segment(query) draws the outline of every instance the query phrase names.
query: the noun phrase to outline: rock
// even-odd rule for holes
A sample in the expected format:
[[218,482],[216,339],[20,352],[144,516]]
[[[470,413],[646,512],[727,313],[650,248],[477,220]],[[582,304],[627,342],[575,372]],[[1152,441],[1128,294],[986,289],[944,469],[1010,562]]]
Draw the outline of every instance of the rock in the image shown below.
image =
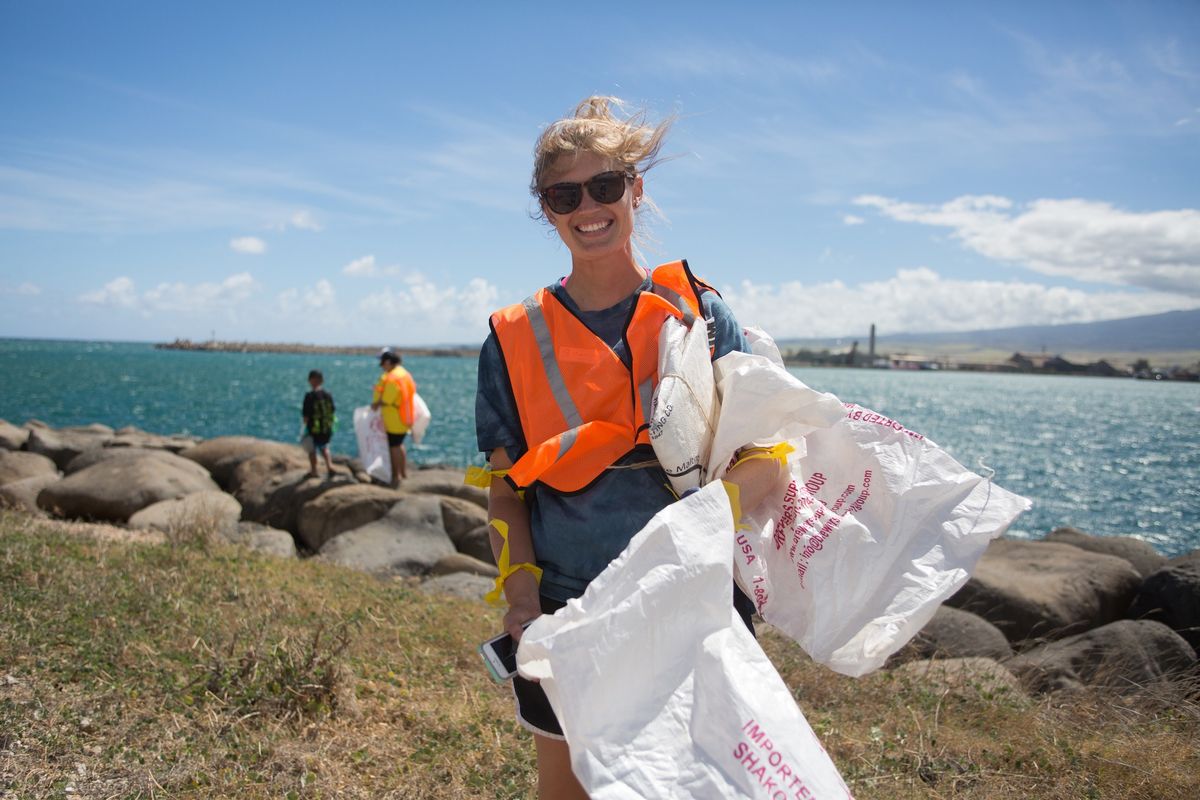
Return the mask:
[[[342,473],[329,477],[312,478],[308,476],[307,466],[287,472],[258,476],[258,481],[235,477],[235,482],[241,484],[234,495],[243,505],[243,520],[256,522],[294,533],[298,533],[298,514],[304,504],[326,492],[339,487],[356,484],[352,476]],[[257,457],[240,465],[237,472],[252,468]]]
[[493,563],[495,558],[492,550],[489,525],[484,524],[476,527],[466,533],[451,538],[459,552],[485,562]]
[[460,572],[432,577],[421,582],[418,586],[418,590],[425,594],[435,596],[452,596],[466,600],[481,601],[485,594],[493,588],[493,581],[481,576]]
[[460,552],[457,552],[440,558],[430,571],[435,575],[441,575],[462,572],[493,578],[499,576],[499,570],[494,564],[471,557]]
[[207,476],[197,476],[194,465],[165,451],[131,457],[111,459],[93,465],[44,488],[37,497],[39,508],[69,517],[124,522],[138,511],[155,503],[202,491],[217,490],[217,485]]
[[[361,526],[378,519],[386,514],[388,510],[406,495],[395,490],[368,484],[357,484],[336,487],[303,504],[298,511],[296,529],[298,543],[314,552],[320,551],[323,545],[338,534]],[[440,504],[437,504],[440,525]]]
[[22,449],[29,436],[29,429],[18,427],[4,420],[0,419],[0,449],[13,450],[18,450]]
[[119,459],[154,457],[165,455],[171,456],[174,462],[179,468],[187,470],[199,479],[212,479],[206,469],[194,462],[176,457],[168,451],[160,449],[121,447],[101,447],[86,451],[70,460],[64,469],[64,473],[71,475],[95,465]]
[[1133,537],[1123,536],[1094,536],[1070,527],[1060,527],[1046,535],[1045,541],[1072,545],[1088,551],[1121,557],[1129,561],[1143,578],[1165,564],[1167,559],[1159,553],[1148,543]]
[[1003,633],[993,624],[974,614],[942,605],[917,635],[890,659],[889,666],[911,661],[935,658],[942,659],[955,659],[977,657],[1003,661],[1013,656],[1013,651]]
[[912,661],[895,669],[895,675],[931,686],[938,694],[947,691],[958,697],[984,696],[988,697],[999,694],[1015,697],[1024,697],[1024,692],[1018,679],[1007,667],[990,658],[980,657],[964,657],[958,658]]
[[233,471],[226,487],[228,492],[237,495],[245,489],[248,494],[254,486],[265,483],[276,476],[299,471],[306,474],[310,468],[307,456],[299,447],[294,450],[275,451],[258,454],[240,462]]
[[409,471],[409,478],[404,480],[402,487],[405,491],[438,494],[464,499],[486,510],[488,501],[488,490],[464,484],[465,471],[445,468],[430,468]]
[[168,436],[146,432],[131,426],[116,430],[114,436],[105,446],[109,448],[131,448],[164,450],[177,454],[195,445],[202,440],[198,437],[175,434]]
[[50,457],[60,469],[64,469],[71,460],[85,451],[103,447],[105,443],[113,438],[113,431],[102,426],[88,426],[80,428],[65,428],[58,430],[39,427],[30,428],[28,438],[25,444],[25,450]]
[[0,505],[44,517],[45,513],[37,504],[37,497],[43,489],[62,479],[56,470],[53,474],[45,474],[5,484],[0,487]]
[[128,526],[133,529],[155,529],[169,534],[188,530],[225,536],[236,533],[242,509],[240,503],[230,495],[215,489],[198,492],[173,499],[161,501],[146,507],[129,517]]
[[266,554],[284,558],[296,558],[298,553],[293,536],[289,532],[253,522],[242,521],[225,537],[232,543]]
[[1121,620],[1095,629],[1036,647],[1010,660],[1007,665],[1020,679],[1029,691],[1041,693],[1090,687],[1101,687],[1127,693],[1181,673],[1196,664],[1196,653],[1184,639],[1162,623],[1149,620]]
[[1165,624],[1178,633],[1194,648],[1200,650],[1200,551],[1174,559],[1150,575],[1143,581],[1129,610],[1129,616],[1136,619],[1156,620]]
[[58,476],[58,469],[54,461],[47,457],[38,453],[0,449],[0,486],[34,477],[48,475]]
[[443,528],[440,497],[408,494],[404,496],[381,518],[339,534],[328,540],[320,550],[319,557],[340,565],[376,574],[397,575],[420,575],[428,573],[439,560],[455,553],[454,546]]
[[196,462],[205,467],[220,486],[225,489],[229,489],[233,479],[234,472],[242,462],[260,455],[268,454],[289,455],[298,455],[302,462],[307,465],[307,455],[296,445],[287,444],[245,436],[225,436],[204,441],[181,452],[181,456]]
[[999,539],[992,542],[978,564],[974,576],[946,604],[974,613],[991,622],[1003,632],[1010,643],[1019,648],[1036,637],[1058,638],[1109,623],[1124,616],[1140,582],[1137,572],[1128,561],[1112,556],[1085,551],[1071,545],[1037,541]]

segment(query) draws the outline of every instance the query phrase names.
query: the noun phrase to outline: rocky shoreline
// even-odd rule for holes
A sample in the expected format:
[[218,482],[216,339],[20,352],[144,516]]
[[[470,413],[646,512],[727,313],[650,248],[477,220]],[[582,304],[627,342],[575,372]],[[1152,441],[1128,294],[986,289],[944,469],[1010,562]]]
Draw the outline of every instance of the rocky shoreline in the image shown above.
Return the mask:
[[[0,420],[0,504],[55,519],[102,522],[120,529],[169,538],[202,533],[285,558],[314,557],[383,577],[405,577],[419,581],[422,590],[479,600],[496,574],[488,537],[485,489],[464,485],[462,469],[418,468],[397,491],[372,482],[356,460],[335,456],[336,474],[310,478],[307,456],[299,446],[241,436],[206,439],[95,425],[55,428],[34,420],[19,426]],[[980,683],[1020,694],[1068,693],[1091,687],[1122,694],[1182,679],[1193,694],[1200,683],[1200,549],[1170,560],[1134,537],[1100,537],[1061,527],[1038,541],[1003,539],[992,542],[971,579],[888,664],[888,668],[919,678],[935,675],[940,683]]]
[[[212,340],[200,342],[194,342],[188,339],[176,339],[172,342],[155,344],[154,349],[211,352],[260,353],[339,355],[376,357],[380,349],[379,345],[347,346],[306,344],[302,343],[274,343]],[[458,347],[436,348],[404,347],[399,350],[406,355],[427,356],[466,357],[477,358],[480,350],[476,347]]]

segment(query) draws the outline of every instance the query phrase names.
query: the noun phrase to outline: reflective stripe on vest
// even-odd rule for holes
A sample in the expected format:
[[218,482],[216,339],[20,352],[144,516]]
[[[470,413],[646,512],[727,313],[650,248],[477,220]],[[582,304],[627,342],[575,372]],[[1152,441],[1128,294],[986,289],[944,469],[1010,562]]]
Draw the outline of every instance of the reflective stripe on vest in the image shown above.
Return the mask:
[[582,490],[637,444],[649,444],[648,427],[654,390],[657,384],[658,334],[667,316],[696,318],[702,307],[692,285],[711,289],[691,276],[684,261],[658,267],[653,273],[654,291],[638,294],[623,336],[630,362],[628,366],[545,288],[523,302],[494,313],[491,323],[504,356],[522,428],[529,449],[510,469],[506,480],[519,489],[538,481],[562,493]]

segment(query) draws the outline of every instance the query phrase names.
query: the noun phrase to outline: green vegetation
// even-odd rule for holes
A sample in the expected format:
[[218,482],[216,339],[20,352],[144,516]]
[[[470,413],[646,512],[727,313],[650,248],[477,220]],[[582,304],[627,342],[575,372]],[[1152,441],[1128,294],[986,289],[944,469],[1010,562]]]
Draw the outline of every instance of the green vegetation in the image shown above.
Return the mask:
[[[509,690],[489,681],[474,647],[498,628],[500,613],[481,604],[425,597],[403,582],[389,582],[314,561],[277,560],[213,543],[207,536],[172,535],[163,543],[131,543],[68,531],[58,525],[0,511],[0,798],[512,798],[532,796],[532,742],[513,720]],[[767,632],[763,643],[858,798],[1039,797],[1183,798],[1200,796],[1200,712],[1185,699],[1076,697],[1061,708],[975,684],[952,690],[885,672],[853,681],[810,663],[795,645]]]

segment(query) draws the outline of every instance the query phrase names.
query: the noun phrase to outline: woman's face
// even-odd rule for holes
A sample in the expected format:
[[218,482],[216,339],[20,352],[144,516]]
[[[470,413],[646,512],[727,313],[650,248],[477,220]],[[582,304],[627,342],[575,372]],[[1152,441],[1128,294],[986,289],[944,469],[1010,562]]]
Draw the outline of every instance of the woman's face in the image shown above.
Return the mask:
[[[543,203],[543,212],[576,260],[592,260],[619,253],[630,252],[630,242],[634,229],[634,209],[640,201],[644,189],[641,176],[627,183],[624,194],[618,201],[610,204],[601,204],[594,200],[587,191],[583,191],[581,204],[573,211],[566,214],[556,214]],[[584,183],[599,173],[623,169],[617,162],[590,152],[585,152],[572,156],[561,156],[543,181],[543,186],[563,182]]]

